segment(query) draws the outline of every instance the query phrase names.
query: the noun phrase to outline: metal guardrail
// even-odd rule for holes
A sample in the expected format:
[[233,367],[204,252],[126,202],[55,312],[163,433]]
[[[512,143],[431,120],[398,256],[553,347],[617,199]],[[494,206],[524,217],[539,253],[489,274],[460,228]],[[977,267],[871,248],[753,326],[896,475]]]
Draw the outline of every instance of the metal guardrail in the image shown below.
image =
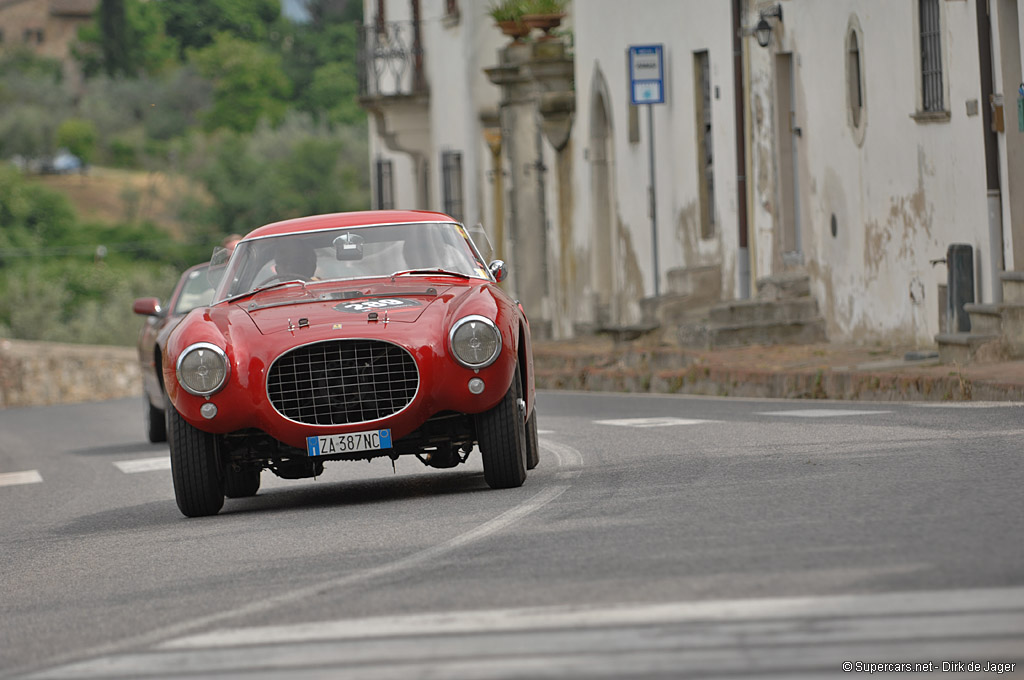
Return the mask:
[[428,90],[423,68],[424,56],[417,23],[411,21],[374,23],[359,26],[359,49],[358,54],[359,92],[362,97],[380,97],[425,94]]

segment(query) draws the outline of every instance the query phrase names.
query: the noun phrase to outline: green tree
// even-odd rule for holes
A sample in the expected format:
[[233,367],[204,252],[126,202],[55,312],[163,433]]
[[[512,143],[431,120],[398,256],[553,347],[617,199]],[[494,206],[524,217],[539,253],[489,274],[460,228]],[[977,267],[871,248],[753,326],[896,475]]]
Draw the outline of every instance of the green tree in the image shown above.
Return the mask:
[[179,49],[176,41],[166,34],[163,15],[158,5],[166,3],[146,2],[142,0],[101,0],[93,20],[78,30],[78,42],[73,48],[73,53],[79,61],[86,76],[93,77],[102,72],[110,76],[135,77],[142,73],[158,73],[165,70],[178,59]]
[[91,121],[79,118],[66,119],[58,128],[56,135],[57,146],[65,148],[80,159],[85,166],[89,165],[92,161],[95,152],[97,140],[97,133],[96,128]]
[[262,41],[267,39],[276,23],[280,21],[281,13],[280,0],[166,0],[155,4],[159,6],[163,14],[167,33],[180,43],[180,54],[183,59],[189,50],[205,48],[216,41],[218,35],[225,32],[248,41]]
[[256,44],[222,32],[209,47],[191,52],[190,56],[200,73],[214,82],[213,104],[204,117],[204,127],[209,131],[225,128],[241,132],[251,132],[262,117],[276,124],[282,120],[287,109],[287,99],[292,87],[282,68],[280,56]]

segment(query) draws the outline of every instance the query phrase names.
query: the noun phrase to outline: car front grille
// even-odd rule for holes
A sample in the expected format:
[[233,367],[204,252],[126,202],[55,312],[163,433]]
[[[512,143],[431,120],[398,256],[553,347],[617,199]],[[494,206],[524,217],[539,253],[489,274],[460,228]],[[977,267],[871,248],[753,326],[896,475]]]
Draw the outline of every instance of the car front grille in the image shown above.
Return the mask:
[[271,405],[284,417],[300,423],[319,425],[343,425],[377,420],[399,412],[411,402],[418,388],[418,372],[415,362],[407,350],[388,342],[362,339],[341,339],[301,346],[281,355],[271,367],[266,385]]

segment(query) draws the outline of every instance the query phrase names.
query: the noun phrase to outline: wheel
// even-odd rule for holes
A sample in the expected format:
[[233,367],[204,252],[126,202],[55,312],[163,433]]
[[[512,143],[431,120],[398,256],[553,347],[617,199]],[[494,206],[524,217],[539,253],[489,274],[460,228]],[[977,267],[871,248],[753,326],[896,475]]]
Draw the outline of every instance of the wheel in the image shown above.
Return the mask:
[[539,446],[537,428],[537,414],[535,408],[533,414],[526,420],[526,466],[527,470],[531,470],[537,467],[539,463]]
[[185,516],[197,517],[217,514],[224,505],[224,488],[219,472],[216,437],[212,434],[201,431],[183,419],[173,406],[168,406],[169,443],[172,477],[177,505]]
[[152,443],[167,442],[167,437],[166,418],[164,410],[154,407],[149,400],[148,396],[144,396],[144,407],[146,416],[145,421],[148,440]]
[[228,464],[224,471],[224,495],[229,498],[241,498],[254,496],[260,488],[261,468],[251,465],[243,465],[237,468],[232,464]]
[[523,409],[521,381],[518,369],[516,369],[508,391],[501,401],[492,409],[477,416],[477,435],[483,463],[485,481],[492,488],[510,488],[522,486],[526,477],[526,430]]

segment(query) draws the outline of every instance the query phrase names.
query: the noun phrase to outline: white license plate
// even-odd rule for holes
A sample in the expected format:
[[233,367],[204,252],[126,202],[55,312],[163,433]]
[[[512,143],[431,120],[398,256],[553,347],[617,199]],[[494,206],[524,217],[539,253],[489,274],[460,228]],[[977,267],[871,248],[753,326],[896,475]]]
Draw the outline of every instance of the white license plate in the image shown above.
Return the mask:
[[391,429],[382,429],[355,433],[307,437],[307,454],[311,457],[351,453],[355,452],[388,449],[392,449]]

